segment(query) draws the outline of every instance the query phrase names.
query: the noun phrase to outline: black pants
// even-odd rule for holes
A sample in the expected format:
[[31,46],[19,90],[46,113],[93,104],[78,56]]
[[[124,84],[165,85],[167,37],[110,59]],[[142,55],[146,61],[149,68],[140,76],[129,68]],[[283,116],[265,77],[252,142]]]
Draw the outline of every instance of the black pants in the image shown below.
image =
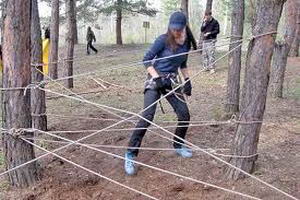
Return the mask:
[[99,51],[93,46],[92,41],[89,41],[87,44],[87,54],[90,54],[90,48],[96,53]]
[[[184,127],[177,127],[175,134],[176,135],[183,139],[185,138],[189,123],[187,122],[190,120],[190,116],[189,111],[187,105],[184,101],[183,98],[177,95],[177,97],[173,94],[169,95],[171,96],[166,97],[166,98],[171,105],[175,112],[177,116],[178,120],[178,126],[186,126]],[[136,127],[137,128],[146,128],[144,129],[139,129],[134,131],[132,135],[129,143],[129,147],[140,147],[142,142],[142,140],[150,124],[144,120],[141,119],[138,123]],[[149,89],[145,91],[144,98],[144,108],[145,108],[152,104],[159,99],[161,95],[160,92],[156,90]],[[153,121],[157,105],[156,103],[155,105],[149,108],[143,112],[142,116],[148,120]],[[179,144],[174,142],[173,144],[174,148],[181,148],[181,144],[185,143],[183,141],[179,139],[174,137],[175,142],[176,141],[180,143]],[[128,151],[133,153],[136,157],[137,156],[139,151],[136,149],[128,149]],[[182,98],[181,100],[177,98]]]

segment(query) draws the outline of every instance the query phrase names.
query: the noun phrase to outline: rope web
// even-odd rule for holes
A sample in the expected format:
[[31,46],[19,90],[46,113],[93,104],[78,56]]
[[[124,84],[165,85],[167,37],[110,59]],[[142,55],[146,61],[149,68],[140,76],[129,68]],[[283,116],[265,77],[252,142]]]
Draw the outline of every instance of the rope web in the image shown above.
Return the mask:
[[[279,189],[255,176],[244,171],[238,168],[221,158],[222,157],[251,158],[259,154],[242,156],[219,153],[220,152],[228,151],[228,149],[216,149],[208,147],[201,147],[179,137],[168,130],[178,126],[168,126],[160,125],[155,122],[150,121],[141,116],[141,113],[173,93],[178,89],[184,85],[187,81],[183,81],[182,83],[155,102],[146,108],[137,113],[122,109],[106,105],[93,102],[67,88],[60,82],[71,78],[81,78],[94,75],[116,69],[127,68],[143,64],[143,62],[133,62],[114,66],[107,69],[103,69],[91,72],[83,73],[54,80],[46,75],[47,80],[43,81],[39,83],[31,84],[26,87],[10,88],[0,88],[5,91],[16,90],[24,90],[24,95],[30,89],[39,89],[49,94],[90,105],[100,109],[117,118],[110,119],[102,118],[95,118],[81,117],[82,119],[106,121],[114,123],[100,130],[76,130],[79,132],[89,134],[75,141],[58,135],[58,133],[73,133],[76,131],[42,131],[34,128],[30,129],[11,129],[9,130],[1,129],[2,132],[17,135],[24,141],[43,151],[45,153],[39,156],[34,159],[1,173],[0,177],[24,166],[50,155],[57,157],[79,168],[127,189],[151,199],[158,199],[149,194],[125,185],[104,175],[82,166],[58,154],[62,150],[67,148],[73,145],[77,145],[100,153],[124,160],[124,157],[101,149],[128,149],[129,147],[125,146],[103,145],[99,145],[84,143],[84,141],[103,132],[131,130],[136,130],[136,128],[129,128],[115,129],[115,127],[126,122],[136,125],[137,121],[135,118],[141,119],[151,124],[153,128],[148,128],[148,131],[169,141],[176,142],[172,139],[156,132],[156,130],[162,131],[172,137],[183,140],[186,146],[193,150],[208,156],[227,166],[235,169],[255,180],[291,199],[297,200],[297,198]],[[246,198],[251,199],[261,199],[250,195],[222,187],[206,182],[186,176],[167,170],[156,167],[137,161],[132,161],[137,164],[167,174],[174,176],[193,182],[198,183]],[[227,121],[203,121],[199,120],[191,121],[190,127],[195,127],[215,125],[238,124],[249,124],[264,123],[261,121],[238,121],[235,117]],[[24,138],[22,135],[23,132],[33,132],[47,135],[53,138],[59,139],[59,141],[51,140],[47,140],[36,138]],[[33,141],[42,141],[52,143],[59,143],[64,145],[51,151],[50,151],[34,143]],[[212,65],[218,62],[227,56],[232,52],[241,47],[243,39],[228,43],[221,44],[224,46],[231,44],[236,44],[236,46],[215,61]],[[49,83],[53,83],[67,93],[54,91],[43,87]],[[197,50],[162,58],[152,60],[151,62],[183,55],[194,54],[204,49]],[[140,147],[136,149],[155,151],[171,151],[175,149],[162,148]],[[50,115],[63,118],[73,118],[77,116],[67,116],[44,113],[37,115],[32,116],[37,117],[44,115]],[[274,34],[277,32],[272,32],[252,37],[246,40],[250,40],[268,35]],[[203,70],[202,69],[189,78],[193,80],[202,74]],[[64,59],[63,62],[78,61],[82,58]],[[42,64],[34,63],[35,69],[41,73],[43,72],[36,68]],[[172,123],[176,121],[164,121],[163,123]],[[122,113],[130,117],[126,117],[117,113]]]

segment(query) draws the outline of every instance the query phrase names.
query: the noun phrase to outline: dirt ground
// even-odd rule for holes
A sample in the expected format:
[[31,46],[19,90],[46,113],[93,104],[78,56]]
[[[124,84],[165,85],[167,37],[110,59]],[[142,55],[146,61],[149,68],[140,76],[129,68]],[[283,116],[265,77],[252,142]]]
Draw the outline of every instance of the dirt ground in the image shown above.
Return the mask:
[[[283,99],[274,99],[269,96],[259,144],[257,166],[255,176],[300,199],[300,176],[299,172],[300,164],[299,152],[300,138],[300,59],[291,58],[288,64]],[[75,93],[88,93],[82,95],[90,101],[136,112],[142,109],[143,91],[143,84],[145,77],[145,69],[140,65],[134,67],[132,61],[140,61],[147,46],[131,45],[122,47],[112,46],[98,46],[100,52],[96,55],[85,56],[85,46],[80,45],[76,47],[76,61],[74,67],[75,74],[90,72],[95,72],[75,79]],[[7,200],[133,200],[142,200],[147,198],[116,185],[80,169],[52,156],[48,156],[39,161],[41,168],[41,181],[34,186],[23,190],[10,188],[4,178],[0,176],[0,199]],[[214,200],[240,200],[245,198],[144,167],[140,166],[137,176],[127,177],[123,170],[123,160],[93,151],[83,147],[73,145],[68,148],[59,152],[61,156],[131,187],[163,200],[197,200],[201,199]],[[224,179],[224,171],[225,165],[200,152],[195,152],[192,159],[184,159],[179,157],[172,151],[151,151],[143,150],[138,157],[138,161],[200,180],[267,200],[279,200],[290,199],[250,178],[234,182]],[[73,140],[81,138],[90,133],[79,133],[73,131],[84,130],[99,130],[114,123],[113,121],[100,121],[93,118],[116,119],[115,115],[109,114],[97,107],[85,103],[63,98],[58,98],[52,94],[48,94],[47,107],[49,123],[48,127],[49,131],[60,131],[67,130],[72,132],[58,134]],[[204,121],[221,120],[225,101],[227,72],[227,57],[216,64],[218,69],[216,74],[201,73],[193,82],[193,95],[188,101],[191,113],[192,121]],[[235,130],[235,125],[227,125],[215,126],[198,126],[190,128],[186,139],[203,148],[221,149],[217,153],[229,154]],[[127,146],[128,141],[131,131],[116,131],[110,132],[103,132],[83,142],[90,144]],[[143,147],[166,148],[172,148],[172,143],[148,131],[143,142]],[[166,111],[165,115],[158,108],[155,122],[161,125],[175,125],[176,118],[169,105],[164,100],[162,104]],[[193,75],[200,70],[200,55],[190,55],[189,65]],[[52,150],[62,145],[43,141],[36,142],[45,148]],[[69,92],[62,89],[61,85],[50,83],[47,88],[58,92],[69,94]],[[101,148],[100,149],[123,156],[125,149]],[[114,128],[133,128],[132,123],[124,123]],[[35,136],[40,139],[57,140],[44,134]],[[155,129],[155,132],[171,138],[168,134]],[[4,171],[3,160],[3,155],[0,160],[1,171]],[[102,79],[116,85],[105,84]],[[117,113],[125,118],[129,114]],[[73,116],[73,119],[61,116]],[[44,153],[37,150],[37,155]],[[219,52],[218,57],[225,53]],[[63,76],[63,69],[59,76]],[[87,117],[92,119],[82,119]]]

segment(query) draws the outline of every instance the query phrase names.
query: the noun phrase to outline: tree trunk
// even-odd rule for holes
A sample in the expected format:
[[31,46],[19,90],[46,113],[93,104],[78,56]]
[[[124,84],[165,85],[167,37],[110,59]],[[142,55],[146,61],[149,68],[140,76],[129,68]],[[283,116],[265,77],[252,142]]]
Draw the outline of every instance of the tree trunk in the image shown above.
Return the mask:
[[[42,63],[42,39],[41,33],[39,13],[38,8],[38,4],[37,0],[32,0],[31,17],[31,46],[32,44],[31,51],[31,63]],[[46,105],[45,92],[39,89],[33,89],[31,92],[31,107],[33,115],[33,119],[32,124],[33,128],[45,131],[47,130],[47,118],[45,114],[46,112]],[[42,64],[41,66],[33,66],[32,71],[32,83],[37,83],[42,82],[44,78],[43,74],[39,72],[43,70]]]
[[[67,19],[68,31],[66,39],[67,49],[66,54],[65,67],[64,65],[65,76],[73,76],[73,63],[74,45],[74,35],[75,37],[74,30],[75,30],[73,27],[75,19],[75,5],[74,1],[76,0],[67,0],[66,3]],[[70,78],[65,81],[65,86],[68,88],[73,88],[73,78]]]
[[187,19],[188,22],[189,20],[189,0],[181,0],[181,8],[182,12],[186,15]]
[[[31,0],[10,0],[7,5],[6,16],[4,22],[4,34],[3,57],[4,63],[3,86],[4,88],[25,87],[29,85],[31,81],[30,48],[30,8]],[[30,91],[28,90],[24,95],[24,90],[9,90],[4,91],[3,102],[3,128],[9,130],[23,128],[31,128],[32,123],[31,114]],[[3,145],[6,169],[10,169],[35,158],[33,146],[16,137],[9,133],[3,133]],[[36,161],[17,170],[13,171],[8,174],[9,180],[12,186],[21,187],[26,187],[35,183],[38,179],[37,166]],[[28,132],[23,132],[21,136],[28,137],[33,137],[33,134]]]
[[118,5],[117,12],[116,27],[116,39],[117,45],[121,45],[123,44],[122,37],[122,7],[121,9],[122,0],[119,0],[117,1]]
[[285,26],[284,41],[282,42],[278,42],[278,43],[275,48],[274,57],[273,55],[272,69],[271,78],[272,88],[271,92],[273,97],[278,98],[282,98],[283,96],[283,87],[286,68],[287,61],[289,52],[291,48],[291,46],[294,41],[297,23],[298,11],[299,7],[297,6],[297,2],[293,0],[287,0],[286,4],[285,5],[285,15],[286,13],[285,21],[286,19]]
[[[245,76],[241,101],[241,112],[239,120],[243,122],[263,121],[264,112],[265,110],[268,85],[270,73],[271,60],[275,43],[275,36],[268,34],[270,35],[261,36],[254,39],[249,43]],[[254,156],[250,158],[231,158],[229,162],[233,165],[249,173],[253,173],[257,156],[257,147],[259,139],[260,130],[262,125],[261,123],[252,123],[250,124],[240,123],[237,128],[233,145],[232,154],[240,156]],[[257,1],[256,10],[255,26],[253,28],[253,36],[272,32],[277,29],[283,6],[285,0],[262,0]],[[227,168],[226,175],[230,178],[234,180],[245,177],[244,173],[232,168]]]
[[[239,47],[229,55],[229,65],[227,85],[227,102],[225,106],[225,112],[232,114],[237,113],[239,110],[240,85],[241,58],[242,54],[242,47]],[[241,37],[232,37],[230,41],[231,45],[229,47],[230,51],[240,45],[240,43],[233,43],[242,38],[243,34],[244,14],[245,4],[244,0],[234,0],[232,3],[233,9],[232,7],[231,24],[231,35],[238,36]]]
[[57,79],[58,77],[58,56],[59,28],[59,0],[52,0],[51,15],[50,37],[50,47],[49,66],[49,74],[52,79]]
[[207,0],[207,2],[205,12],[212,11],[213,4],[213,0]]
[[299,1],[295,1],[295,3],[298,9],[297,15],[298,15],[296,23],[296,31],[295,35],[294,40],[292,43],[291,48],[289,54],[289,56],[294,57],[298,57],[299,55],[300,36],[300,3]]
[[271,88],[272,96],[276,98],[282,98],[283,96],[283,89],[284,77],[286,69],[287,60],[288,56],[288,46],[286,43],[282,43],[278,42],[275,46],[273,59],[272,64],[271,82],[272,82]]
[[74,3],[75,15],[73,24],[74,34],[74,44],[78,44],[78,34],[77,19],[77,10],[76,1],[74,1]]
[[7,2],[9,0],[2,0],[1,16],[1,21],[0,25],[1,33],[1,41],[0,43],[3,44],[3,37],[4,31],[3,33],[4,25],[4,19],[6,14],[6,10]]
[[[205,12],[207,12],[212,11],[213,1],[214,0],[207,0]],[[199,48],[200,50],[203,49],[203,38],[204,36],[201,32],[200,30],[200,36],[199,41],[198,45],[199,43]],[[198,52],[201,54],[202,54],[202,51]]]
[[296,33],[295,38],[290,50],[289,56],[292,57],[299,57],[299,53],[300,41],[300,22],[298,22],[298,27]]

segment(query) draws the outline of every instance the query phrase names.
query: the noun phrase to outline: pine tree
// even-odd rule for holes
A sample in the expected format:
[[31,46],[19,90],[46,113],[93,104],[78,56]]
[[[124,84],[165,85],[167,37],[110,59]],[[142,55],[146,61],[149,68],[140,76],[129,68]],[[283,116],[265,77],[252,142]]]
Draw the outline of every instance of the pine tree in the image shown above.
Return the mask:
[[123,44],[122,37],[122,23],[123,15],[131,15],[140,14],[150,16],[155,16],[157,12],[158,11],[150,7],[151,6],[148,2],[147,0],[104,0],[101,4],[101,8],[98,13],[103,13],[108,15],[115,14],[116,14],[117,17],[116,22],[116,41],[118,45],[122,45]]

